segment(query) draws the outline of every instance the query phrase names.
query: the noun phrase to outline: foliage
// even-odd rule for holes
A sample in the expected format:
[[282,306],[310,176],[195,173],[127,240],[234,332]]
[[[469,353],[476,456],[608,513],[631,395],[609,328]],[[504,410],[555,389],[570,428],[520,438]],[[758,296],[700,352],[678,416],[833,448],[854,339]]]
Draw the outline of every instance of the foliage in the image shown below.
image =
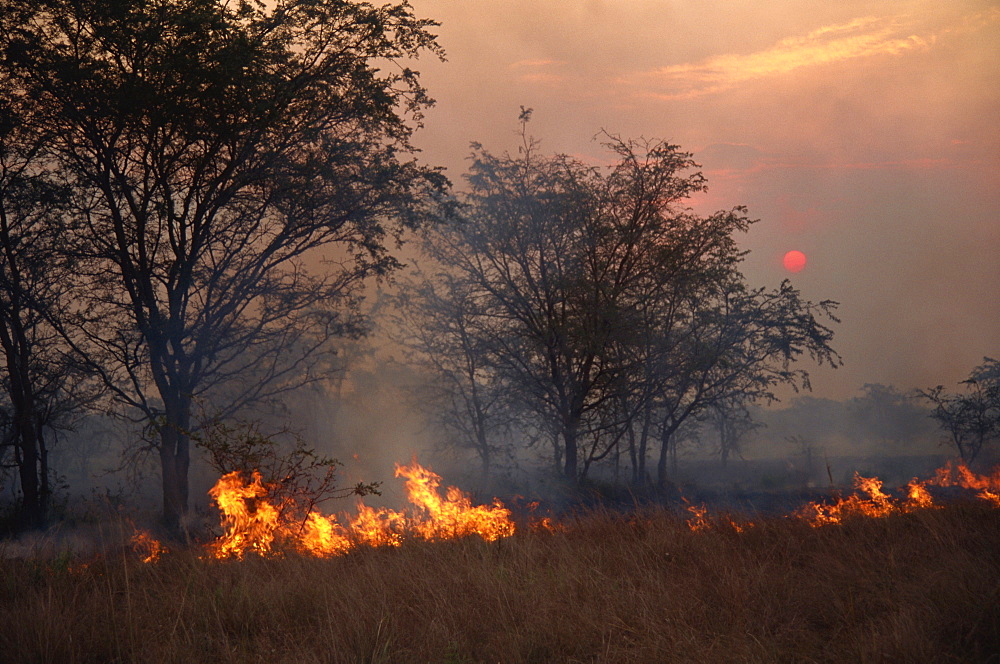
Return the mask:
[[948,435],[950,440],[963,460],[972,463],[984,449],[1000,440],[1000,361],[986,357],[983,364],[973,369],[968,378],[960,384],[965,388],[963,393],[948,393],[942,385],[918,392],[934,407],[930,415]]
[[427,20],[417,18],[406,2],[377,6],[343,0],[291,0],[274,5],[216,0],[99,0],[92,2],[5,0],[0,4],[0,49],[4,66],[38,126],[50,130],[46,147],[58,165],[58,177],[73,189],[68,255],[74,257],[74,317],[59,327],[67,342],[112,391],[120,406],[158,423],[165,521],[174,526],[187,507],[193,400],[225,404],[226,415],[318,378],[336,337],[361,335],[366,329],[359,313],[360,292],[366,278],[384,276],[398,266],[387,245],[427,217],[427,206],[447,185],[441,174],[406,159],[411,134],[431,100],[406,62],[422,53],[441,54]]
[[380,495],[379,483],[360,483],[348,488],[338,487],[336,473],[341,463],[335,459],[318,454],[314,448],[309,447],[301,436],[291,431],[282,431],[269,435],[262,434],[258,424],[253,422],[226,423],[215,419],[193,435],[194,444],[205,453],[207,464],[221,475],[236,471],[248,478],[255,471],[260,473],[264,484],[279,505],[294,505],[297,510],[307,513],[323,502],[352,495],[362,496],[371,494]]

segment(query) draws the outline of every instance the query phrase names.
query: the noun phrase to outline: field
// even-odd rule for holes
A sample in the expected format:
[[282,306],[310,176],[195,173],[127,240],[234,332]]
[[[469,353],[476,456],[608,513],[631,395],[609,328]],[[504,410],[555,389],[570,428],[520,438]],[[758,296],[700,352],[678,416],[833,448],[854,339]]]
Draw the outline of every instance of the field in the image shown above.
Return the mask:
[[278,559],[211,560],[198,548],[174,551],[147,565],[127,546],[90,557],[68,551],[49,558],[5,558],[0,561],[0,657],[6,663],[165,662],[759,662],[1000,662],[1000,510],[977,500],[875,518],[849,518],[839,525],[812,527],[802,519],[770,518],[738,532],[722,519],[695,533],[677,514],[657,509],[628,515],[596,510],[566,521],[563,532],[523,532],[491,543],[476,537],[440,542],[409,541],[397,548],[360,548],[345,555],[319,559],[290,554]]

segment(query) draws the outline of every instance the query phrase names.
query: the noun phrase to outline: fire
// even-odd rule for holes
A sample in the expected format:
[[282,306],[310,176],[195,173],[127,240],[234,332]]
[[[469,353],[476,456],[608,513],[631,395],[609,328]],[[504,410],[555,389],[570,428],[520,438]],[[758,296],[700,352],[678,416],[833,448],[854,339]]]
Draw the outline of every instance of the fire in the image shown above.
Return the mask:
[[[291,551],[318,557],[339,556],[359,547],[398,547],[407,539],[438,541],[475,535],[489,541],[512,536],[516,530],[510,511],[497,498],[489,505],[474,505],[469,495],[452,486],[441,492],[441,477],[413,460],[410,465],[396,465],[395,476],[403,479],[411,509],[401,511],[358,504],[356,517],[338,518],[300,509],[292,499],[277,499],[275,488],[265,483],[257,471],[248,478],[237,471],[223,476],[209,492],[221,510],[224,533],[207,547],[210,557],[243,559],[248,552],[267,557]],[[977,492],[976,496],[1000,508],[1000,466],[987,475],[977,475],[964,464],[950,462],[925,481],[914,478],[898,492],[888,493],[879,478],[854,475],[854,493],[828,504],[812,502],[791,514],[815,527],[842,523],[845,519],[857,517],[880,518],[896,513],[936,508],[931,487],[958,487]],[[753,522],[737,523],[727,516],[711,517],[705,504],[693,505],[684,500],[691,517],[685,522],[693,532],[727,528],[739,534],[754,526]],[[155,562],[168,550],[147,532],[137,529],[131,542],[146,563]],[[533,532],[565,533],[567,526],[547,517],[529,519],[527,529]],[[529,503],[532,513],[539,504]]]
[[142,563],[156,563],[162,554],[168,553],[168,549],[159,541],[154,538],[150,533],[144,530],[136,530],[131,537],[131,543],[135,552],[142,556]]
[[693,516],[687,522],[688,527],[695,532],[709,529],[711,524],[706,517],[708,509],[704,504],[697,506],[689,503],[686,498],[681,498],[686,504],[686,510]]
[[406,513],[358,504],[358,515],[343,525],[334,517],[311,511],[302,516],[294,504],[275,504],[259,473],[253,473],[250,483],[244,483],[240,472],[228,473],[209,491],[223,513],[224,534],[210,546],[210,554],[216,558],[243,557],[248,551],[264,556],[275,555],[285,548],[320,557],[343,554],[358,546],[399,546],[407,536],[431,541],[477,535],[488,541],[511,536],[515,531],[510,511],[496,498],[491,506],[473,505],[471,499],[457,487],[449,487],[443,498],[440,493],[441,477],[414,461],[409,466],[397,465],[396,476],[406,478],[407,495],[414,508]]
[[933,508],[935,505],[929,487],[959,487],[977,491],[977,497],[1000,507],[1000,467],[995,468],[990,475],[977,475],[962,462],[956,463],[949,461],[945,466],[937,470],[932,478],[922,482],[915,477],[906,485],[906,500],[899,501],[882,491],[882,482],[876,478],[865,478],[855,473],[855,489],[859,492],[830,505],[810,503],[795,514],[805,519],[815,526],[839,523],[847,516],[883,517],[895,512]]
[[406,490],[410,501],[422,511],[424,518],[414,523],[413,528],[421,537],[428,540],[449,539],[475,534],[488,541],[494,541],[514,534],[514,525],[510,518],[511,514],[500,501],[495,499],[492,506],[473,506],[469,497],[456,487],[449,487],[443,500],[439,493],[441,477],[422,467],[414,460],[410,466],[396,466],[396,477],[406,477]]
[[255,471],[249,484],[244,483],[240,472],[234,471],[223,476],[209,492],[216,501],[223,515],[222,520],[225,532],[211,547],[215,556],[221,558],[233,556],[242,558],[248,550],[263,555],[271,553],[273,543],[277,535],[284,533],[289,526],[279,521],[279,508],[267,501],[269,490],[263,485],[260,473]]
[[934,477],[930,482],[937,486],[948,487],[954,486],[977,491],[978,497],[1000,507],[1000,466],[994,468],[990,475],[978,475],[973,472],[963,463],[954,464],[950,460],[945,466],[937,470]]

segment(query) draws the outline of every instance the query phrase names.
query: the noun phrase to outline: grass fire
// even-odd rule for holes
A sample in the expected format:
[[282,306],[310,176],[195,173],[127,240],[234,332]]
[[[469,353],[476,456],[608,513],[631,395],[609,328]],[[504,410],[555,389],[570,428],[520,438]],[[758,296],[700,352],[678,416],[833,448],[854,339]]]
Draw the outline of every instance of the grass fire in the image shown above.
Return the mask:
[[129,542],[98,555],[29,559],[0,556],[0,619],[23,627],[2,632],[0,648],[8,662],[199,661],[240,662],[473,662],[990,661],[1000,643],[1000,502],[1000,468],[984,476],[952,462],[927,478],[890,491],[876,478],[857,477],[853,492],[810,503],[784,516],[717,514],[705,505],[647,506],[621,511],[599,508],[521,521],[499,501],[477,506],[457,487],[442,492],[440,476],[415,461],[397,467],[397,477],[404,479],[411,507],[401,511],[359,505],[356,516],[337,519],[290,505],[256,475],[226,474],[211,490],[221,515],[222,534],[208,542],[166,547],[141,530],[133,532]]
[[396,465],[396,477],[406,477],[406,491],[413,508],[409,513],[384,508],[374,509],[359,503],[357,516],[342,524],[333,517],[325,516],[316,511],[303,512],[291,499],[277,500],[263,483],[259,472],[253,472],[248,482],[238,470],[223,476],[210,491],[222,514],[223,535],[209,545],[210,554],[218,558],[242,558],[249,552],[264,556],[274,555],[282,551],[293,550],[321,557],[345,553],[359,546],[399,546],[405,538],[418,538],[431,541],[476,535],[488,541],[513,535],[515,530],[510,511],[497,501],[491,506],[473,506],[469,497],[456,487],[449,487],[444,498],[439,493],[440,477],[414,460],[411,465]]
[[0,0],[0,622],[0,664],[449,662],[1000,662],[1000,465],[1000,390],[1000,298],[992,297],[1000,265],[996,60],[1000,13],[989,0],[883,3],[876,15],[854,2],[444,2],[429,0]]

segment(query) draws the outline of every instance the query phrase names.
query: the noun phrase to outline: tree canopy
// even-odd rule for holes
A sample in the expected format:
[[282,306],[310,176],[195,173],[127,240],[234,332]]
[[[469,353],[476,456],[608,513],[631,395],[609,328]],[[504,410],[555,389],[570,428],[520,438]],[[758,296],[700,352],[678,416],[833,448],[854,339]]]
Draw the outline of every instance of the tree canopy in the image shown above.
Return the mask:
[[666,452],[671,437],[689,417],[738,394],[751,401],[772,398],[776,384],[808,385],[808,373],[792,364],[805,353],[821,364],[840,362],[830,345],[834,332],[820,321],[833,318],[834,302],[808,303],[787,282],[774,290],[749,287],[739,269],[743,255],[734,238],[752,223],[742,207],[699,217],[685,203],[706,185],[690,155],[665,142],[627,140],[605,135],[613,163],[606,171],[562,155],[544,156],[525,132],[518,155],[495,155],[475,144],[466,193],[460,197],[462,223],[432,229],[425,247],[450,284],[440,297],[461,297],[461,302],[438,302],[435,317],[460,306],[463,314],[462,334],[476,339],[457,349],[466,356],[474,347],[480,376],[466,375],[467,385],[479,379],[494,392],[498,385],[552,438],[552,459],[571,482],[641,429],[634,471],[643,475],[647,439],[655,428],[662,442],[658,479],[664,481]]
[[58,164],[58,177],[74,192],[67,215],[74,270],[73,315],[60,322],[65,340],[105,382],[120,404],[137,412],[155,427],[163,477],[164,518],[174,526],[188,507],[187,479],[193,403],[212,398],[226,413],[316,376],[311,367],[328,351],[331,338],[358,332],[357,291],[367,277],[384,275],[399,265],[389,250],[392,239],[427,216],[425,206],[446,186],[442,175],[413,161],[409,138],[431,100],[407,62],[423,53],[441,55],[428,20],[417,18],[406,2],[379,6],[344,0],[288,0],[274,3],[210,0],[97,0],[93,2],[4,0],[0,5],[0,46],[7,86],[29,108],[31,121],[50,130],[42,153]]

